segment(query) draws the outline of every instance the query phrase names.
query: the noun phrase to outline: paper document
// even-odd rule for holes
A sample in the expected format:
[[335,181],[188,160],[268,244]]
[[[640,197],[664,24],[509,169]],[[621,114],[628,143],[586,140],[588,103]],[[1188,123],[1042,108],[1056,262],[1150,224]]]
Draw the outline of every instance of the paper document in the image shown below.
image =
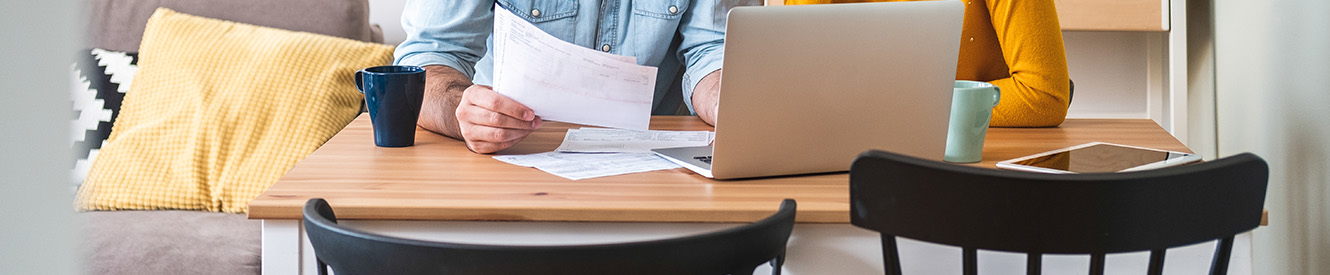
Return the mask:
[[508,155],[496,156],[492,158],[511,164],[527,167],[533,167],[542,171],[572,180],[576,180],[599,177],[677,168],[682,167],[659,157],[652,153],[579,153],[547,152],[543,153],[524,155]]
[[651,153],[650,149],[701,146],[705,146],[711,143],[712,135],[710,131],[663,131],[655,130],[643,131],[597,128],[583,128],[579,129],[568,129],[563,142],[555,151],[566,152],[628,152]]
[[654,95],[656,67],[637,65],[634,57],[618,56],[582,47],[563,41],[544,32],[500,6],[496,5],[493,36],[494,72],[494,90],[530,108],[545,120],[636,130],[647,130],[651,106]]

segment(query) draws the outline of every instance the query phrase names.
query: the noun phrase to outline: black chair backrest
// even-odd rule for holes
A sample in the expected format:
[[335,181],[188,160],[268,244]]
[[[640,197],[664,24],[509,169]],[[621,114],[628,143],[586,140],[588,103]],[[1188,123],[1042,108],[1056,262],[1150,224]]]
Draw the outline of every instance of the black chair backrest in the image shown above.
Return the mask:
[[796,203],[792,198],[784,200],[775,214],[756,222],[720,231],[669,239],[629,243],[561,246],[513,246],[462,244],[404,239],[370,233],[339,225],[332,209],[324,199],[316,198],[308,201],[303,211],[305,228],[319,263],[320,274],[325,274],[329,266],[339,275],[375,274],[648,274],[752,274],[756,267],[769,262],[774,266],[772,274],[779,274],[787,242],[795,221]]
[[966,274],[975,274],[975,249],[1029,253],[1028,274],[1039,274],[1040,254],[1090,254],[1092,274],[1102,274],[1104,253],[1152,250],[1149,274],[1161,273],[1164,253],[1167,248],[1220,239],[1211,271],[1225,274],[1233,236],[1258,227],[1261,218],[1269,168],[1261,158],[1248,153],[1197,164],[1136,172],[1083,174],[1048,174],[989,169],[956,165],[874,150],[863,153],[854,162],[850,171],[851,220],[855,226],[881,232],[887,274],[900,274],[894,236],[962,247]]

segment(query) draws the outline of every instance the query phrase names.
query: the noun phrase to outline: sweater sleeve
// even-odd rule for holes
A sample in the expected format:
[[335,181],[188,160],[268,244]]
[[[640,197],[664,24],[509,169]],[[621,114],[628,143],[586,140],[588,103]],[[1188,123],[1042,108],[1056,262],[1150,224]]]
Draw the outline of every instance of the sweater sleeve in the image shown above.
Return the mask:
[[1065,118],[1069,103],[1070,86],[1062,37],[1053,0],[984,0],[989,8],[990,16],[1005,62],[1009,69],[1010,77],[989,81],[1001,89],[1002,97],[998,106],[993,109],[992,127],[1050,127],[1059,125]]

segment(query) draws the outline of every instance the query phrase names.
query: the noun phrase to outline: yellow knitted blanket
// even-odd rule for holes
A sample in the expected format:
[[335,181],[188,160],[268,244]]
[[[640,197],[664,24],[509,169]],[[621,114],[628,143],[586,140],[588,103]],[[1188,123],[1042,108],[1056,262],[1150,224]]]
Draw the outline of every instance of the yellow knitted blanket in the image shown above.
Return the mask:
[[114,127],[76,198],[78,210],[181,209],[245,213],[249,202],[276,181],[297,162],[316,149],[358,115],[362,95],[354,88],[353,73],[360,68],[390,64],[393,47],[315,34],[275,29],[193,16],[159,8],[147,24],[140,50],[140,66]]

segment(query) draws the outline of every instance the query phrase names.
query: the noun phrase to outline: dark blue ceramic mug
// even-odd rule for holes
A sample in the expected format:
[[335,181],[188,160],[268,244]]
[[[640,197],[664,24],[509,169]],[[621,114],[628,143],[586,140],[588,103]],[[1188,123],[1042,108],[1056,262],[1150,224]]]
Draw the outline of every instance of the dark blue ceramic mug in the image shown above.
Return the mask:
[[414,145],[415,131],[423,99],[425,80],[425,70],[417,66],[405,66],[394,65],[365,68],[356,72],[355,77],[356,86],[364,94],[372,124],[376,146],[383,147],[404,147]]

